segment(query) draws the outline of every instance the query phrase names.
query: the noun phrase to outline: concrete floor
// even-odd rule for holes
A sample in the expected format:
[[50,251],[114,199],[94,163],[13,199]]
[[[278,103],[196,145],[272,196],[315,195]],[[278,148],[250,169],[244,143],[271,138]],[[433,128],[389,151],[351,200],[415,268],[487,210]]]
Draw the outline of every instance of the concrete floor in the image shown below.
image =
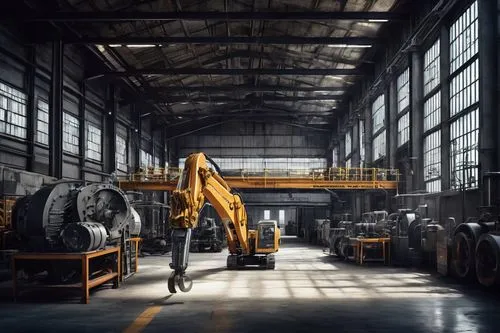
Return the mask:
[[166,285],[170,260],[169,256],[141,258],[140,272],[126,282],[120,289],[114,290],[105,288],[94,292],[88,305],[77,304],[77,300],[41,301],[38,295],[37,301],[11,302],[4,299],[0,305],[0,332],[100,332],[137,332],[144,327],[143,332],[324,332],[482,332],[497,332],[500,321],[500,301],[497,293],[492,295],[477,288],[465,288],[427,273],[372,264],[362,267],[340,261],[323,253],[320,248],[308,246],[293,239],[285,239],[284,245],[277,255],[275,271],[252,270],[225,271],[225,254],[193,253],[189,270],[195,282],[192,292],[169,295]]

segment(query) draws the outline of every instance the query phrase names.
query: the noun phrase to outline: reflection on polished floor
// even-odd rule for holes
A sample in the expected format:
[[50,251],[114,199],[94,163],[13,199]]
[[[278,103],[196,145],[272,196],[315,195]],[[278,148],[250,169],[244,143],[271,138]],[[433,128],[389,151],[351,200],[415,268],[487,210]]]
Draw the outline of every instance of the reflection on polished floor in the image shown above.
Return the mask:
[[89,305],[74,304],[70,301],[59,300],[50,304],[46,302],[0,303],[3,315],[0,321],[1,332],[97,332],[202,332],[309,332],[313,331],[330,332],[498,332],[496,325],[500,320],[498,295],[490,295],[478,289],[472,290],[424,272],[371,264],[362,267],[340,261],[323,253],[321,248],[307,245],[294,238],[286,239],[276,258],[276,271],[249,269],[234,271],[225,270],[225,252],[220,254],[204,253],[191,254],[190,272],[196,283],[190,293],[169,295],[166,287],[170,258],[166,256],[147,257],[141,260],[140,272],[129,280],[119,290],[103,289],[93,294]]

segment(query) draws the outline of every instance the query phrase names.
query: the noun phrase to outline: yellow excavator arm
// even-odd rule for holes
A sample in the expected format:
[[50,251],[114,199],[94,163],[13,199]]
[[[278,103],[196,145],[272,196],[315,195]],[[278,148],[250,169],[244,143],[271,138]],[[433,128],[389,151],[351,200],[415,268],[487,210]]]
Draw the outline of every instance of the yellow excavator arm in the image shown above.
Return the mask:
[[172,228],[172,262],[170,266],[173,270],[168,282],[169,290],[174,294],[176,285],[183,291],[189,291],[193,283],[185,273],[188,266],[189,246],[191,235],[191,229],[198,225],[199,213],[206,199],[210,202],[220,217],[224,226],[228,243],[229,256],[227,262],[228,268],[234,268],[247,264],[260,264],[265,263],[268,268],[274,268],[274,258],[271,254],[278,250],[278,246],[280,234],[277,223],[273,221],[263,221],[258,223],[258,231],[248,230],[246,210],[240,196],[231,192],[231,189],[219,174],[208,167],[206,154],[196,153],[191,155],[186,159],[184,169],[176,188],[173,192],[171,198],[170,224]]

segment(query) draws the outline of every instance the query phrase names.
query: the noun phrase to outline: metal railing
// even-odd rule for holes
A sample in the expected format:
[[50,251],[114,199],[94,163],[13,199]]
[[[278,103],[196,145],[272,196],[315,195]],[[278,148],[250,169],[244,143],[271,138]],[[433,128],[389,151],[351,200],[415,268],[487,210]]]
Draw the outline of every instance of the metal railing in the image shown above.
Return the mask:
[[[222,176],[226,178],[255,179],[255,178],[276,179],[300,179],[316,181],[369,181],[373,182],[380,181],[390,181],[399,182],[400,172],[396,169],[366,168],[322,168],[320,169],[294,169],[290,170],[276,169],[250,170],[252,169],[224,170]],[[177,180],[182,172],[181,168],[148,168],[126,176],[118,176],[119,180],[124,181],[136,181],[140,182],[157,181],[173,181]]]

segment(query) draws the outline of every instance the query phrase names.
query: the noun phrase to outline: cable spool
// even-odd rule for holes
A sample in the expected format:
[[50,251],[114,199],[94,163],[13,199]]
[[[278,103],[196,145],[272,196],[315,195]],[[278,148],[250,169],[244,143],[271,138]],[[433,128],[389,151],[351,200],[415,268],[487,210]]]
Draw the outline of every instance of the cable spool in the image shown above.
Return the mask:
[[104,248],[108,235],[105,227],[101,223],[91,222],[79,222],[77,223],[70,223],[65,226],[61,233],[61,237],[64,244],[69,250],[77,252],[85,252],[92,251]]
[[475,257],[476,276],[480,284],[484,286],[489,287],[500,284],[500,236],[491,234],[482,234],[477,243]]

